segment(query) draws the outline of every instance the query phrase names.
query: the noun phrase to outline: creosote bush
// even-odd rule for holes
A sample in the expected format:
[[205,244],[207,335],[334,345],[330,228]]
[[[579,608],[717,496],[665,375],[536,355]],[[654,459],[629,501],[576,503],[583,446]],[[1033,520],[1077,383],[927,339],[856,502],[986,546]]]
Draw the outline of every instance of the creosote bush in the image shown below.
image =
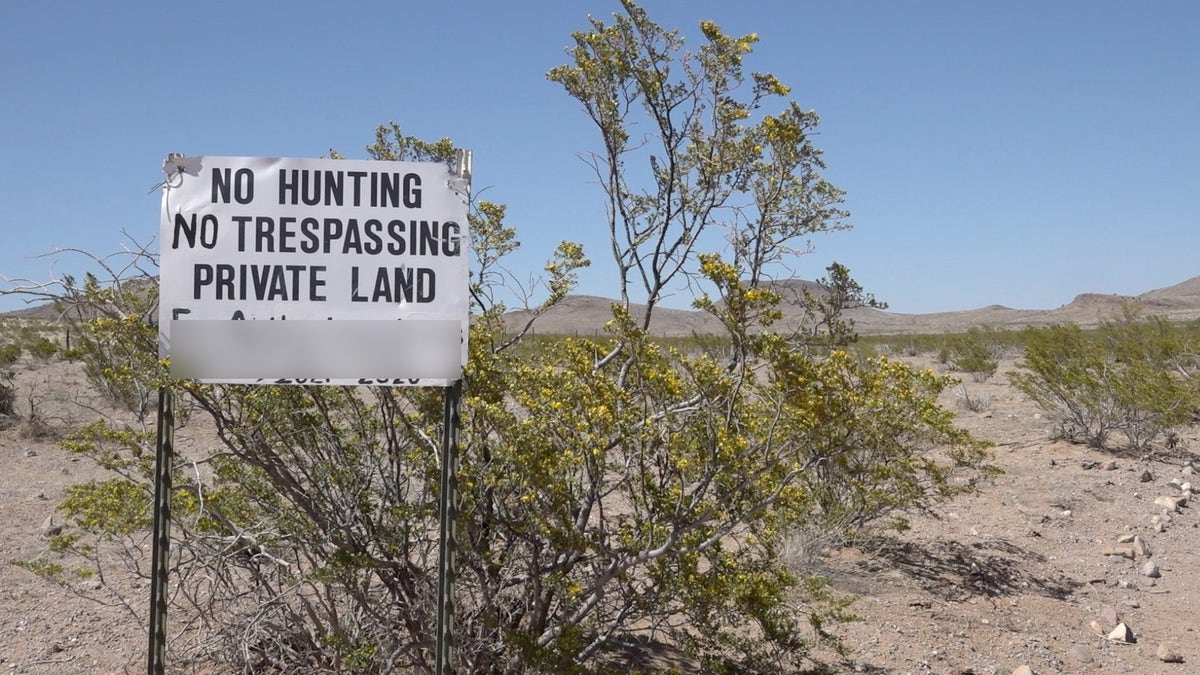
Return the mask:
[[[16,403],[16,392],[13,382],[13,378],[14,374],[10,371],[0,371],[0,417],[7,417],[9,418],[17,416]],[[6,425],[10,424],[10,420],[0,420],[0,424]]]
[[999,359],[1005,350],[1004,344],[997,338],[997,330],[986,328],[971,327],[967,333],[946,337],[946,355],[938,358],[943,362],[949,362],[956,370],[970,374],[975,382],[982,383],[989,379],[999,367]]
[[44,361],[49,359],[59,352],[58,344],[52,340],[43,336],[37,336],[34,340],[29,343],[26,348],[30,355],[40,360]]
[[[712,22],[702,22],[703,43],[692,51],[630,1],[620,15],[575,34],[569,63],[548,73],[596,124],[602,149],[588,156],[610,203],[606,223],[617,273],[612,317],[601,337],[534,340],[529,327],[568,293],[588,259],[579,245],[563,241],[550,258],[529,323],[513,327],[504,318],[505,256],[519,245],[500,204],[476,202],[471,213],[473,315],[462,403],[459,534],[454,666],[468,673],[596,672],[604,669],[616,647],[637,642],[666,644],[680,651],[682,670],[743,673],[799,670],[814,640],[837,644],[833,625],[849,618],[849,600],[781,556],[796,531],[825,525],[849,535],[875,525],[903,524],[905,514],[972,489],[987,472],[985,446],[957,428],[936,397],[952,381],[884,357],[855,358],[840,348],[851,340],[835,304],[824,304],[825,348],[815,353],[810,335],[780,329],[780,297],[768,285],[812,233],[846,228],[840,192],[821,177],[822,154],[810,143],[817,116],[786,99],[788,88],[772,75],[742,70],[757,36],[727,36]],[[62,507],[73,529],[53,544],[100,573],[111,563],[95,544],[118,546],[123,564],[142,570],[154,460],[147,394],[169,386],[181,403],[180,424],[203,415],[216,434],[174,464],[172,609],[192,626],[170,645],[175,659],[219,658],[241,672],[429,672],[433,665],[442,391],[416,388],[255,387],[171,381],[157,354],[153,284],[129,283],[116,276],[111,284],[68,282],[61,296],[86,374],[134,411],[142,428],[105,420],[80,430],[64,445],[114,472],[116,478],[74,487]],[[678,345],[653,339],[646,330],[659,303],[682,284],[699,289],[693,305],[719,319],[725,335]],[[394,124],[381,127],[368,154],[377,159],[449,162],[455,145],[409,138]],[[66,566],[47,576],[69,584]],[[858,288],[840,267],[843,288]]]
[[0,345],[0,428],[6,428],[12,424],[12,419],[3,419],[17,416],[16,403],[16,390],[13,382],[15,373],[7,368],[15,364],[20,357],[23,350],[19,344],[14,342]]
[[1088,332],[1073,324],[1028,330],[1025,336],[1024,370],[1008,374],[1011,382],[1056,418],[1062,436],[1099,448],[1107,447],[1114,432],[1118,432],[1128,447],[1142,451],[1162,433],[1191,420],[1200,402],[1196,373],[1200,345],[1192,332],[1157,317],[1140,318],[1128,313],[1123,319],[1104,322],[1098,329]]
[[11,343],[0,346],[0,367],[12,366],[21,356],[23,349],[20,344],[14,343]]

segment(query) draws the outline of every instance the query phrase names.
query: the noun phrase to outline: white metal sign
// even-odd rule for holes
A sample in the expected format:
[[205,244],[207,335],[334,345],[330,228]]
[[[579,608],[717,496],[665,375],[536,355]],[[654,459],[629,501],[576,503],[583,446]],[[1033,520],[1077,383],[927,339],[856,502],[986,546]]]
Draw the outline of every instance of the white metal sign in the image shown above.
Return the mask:
[[162,203],[160,279],[160,356],[171,359],[173,375],[207,382],[420,385],[440,386],[460,377],[465,360],[468,323],[468,185],[442,164],[340,160],[226,157],[172,157],[164,165],[167,176]]

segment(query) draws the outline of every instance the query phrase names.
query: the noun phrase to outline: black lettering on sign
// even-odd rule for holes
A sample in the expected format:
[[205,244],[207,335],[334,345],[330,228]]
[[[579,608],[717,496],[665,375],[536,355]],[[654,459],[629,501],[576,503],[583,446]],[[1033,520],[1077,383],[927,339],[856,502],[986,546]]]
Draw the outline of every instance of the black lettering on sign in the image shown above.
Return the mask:
[[246,225],[252,220],[252,216],[233,216],[232,220],[236,223],[238,231],[238,243],[237,248],[238,252],[245,252],[245,235]]
[[387,223],[387,236],[390,240],[387,245],[387,252],[392,255],[425,255],[454,257],[461,255],[461,228],[456,222],[450,221],[439,223],[439,221],[413,220],[406,222],[402,220],[392,220]]
[[367,270],[360,283],[360,267],[351,267],[351,302],[380,302],[392,304],[407,303],[428,303],[434,301],[436,294],[436,272],[432,269],[400,266],[395,268],[383,267],[376,268],[373,272]]
[[212,249],[216,246],[218,231],[218,220],[214,214],[206,214],[197,221],[197,214],[191,214],[190,220],[181,213],[176,213],[174,220],[174,232],[172,240],[172,249],[179,249],[181,233],[189,248],[195,248],[198,232],[200,244],[203,248]]
[[274,223],[272,218],[264,216],[260,216],[256,218],[256,235],[255,252],[275,252],[274,239]]
[[368,241],[364,246],[364,250],[367,254],[376,255],[380,253],[383,249],[383,243],[380,234],[382,230],[383,226],[382,222],[376,219],[368,219],[363,224],[363,228]]
[[456,222],[450,221],[442,224],[441,241],[441,251],[443,256],[459,256],[461,251],[460,247],[461,235],[460,227]]
[[421,208],[421,191],[420,187],[421,183],[419,174],[406,174],[404,178],[404,204],[406,208]]
[[398,208],[402,202],[405,208],[421,208],[422,200],[420,175],[415,173],[402,174],[397,172],[352,171],[297,169],[279,169],[278,203],[282,205],[368,206]]
[[300,246],[302,252],[308,254],[317,252],[320,248],[320,241],[319,236],[320,222],[314,218],[304,218],[301,222],[301,231],[305,239]]
[[318,290],[324,287],[326,283],[325,279],[321,278],[318,274],[326,271],[326,266],[311,266],[308,277],[309,283],[308,301],[321,302],[326,301],[326,296],[322,294],[318,295]]
[[330,251],[332,242],[341,238],[343,233],[343,227],[341,219],[331,218],[325,218],[324,221],[325,230],[323,238],[324,245],[323,250],[327,255]]
[[310,301],[318,302],[327,300],[322,291],[327,282],[323,277],[327,266],[289,265],[267,265],[195,264],[193,271],[193,299],[200,300],[205,294],[216,300],[297,301],[305,297]]
[[[358,378],[358,384],[363,385],[376,385],[380,384],[385,385],[401,385],[406,381],[404,378]],[[410,384],[415,384],[419,382],[419,379],[410,379],[407,380]]]
[[[272,384],[283,385],[291,384],[302,385],[314,384],[315,385],[328,384],[331,380],[327,378],[279,378],[272,381]],[[259,382],[263,381],[260,377]]]
[[230,168],[213,168],[212,173],[212,181],[211,202],[229,204],[232,186],[232,198],[239,204],[248,204],[253,201],[254,193],[254,174],[249,168],[242,168],[231,174]]
[[362,245],[359,227],[357,219],[350,219],[347,223],[347,227],[342,249],[343,254],[349,254],[351,253],[362,254]]
[[279,249],[281,253],[292,253],[296,252],[295,245],[290,242],[296,235],[294,227],[297,218],[284,216],[279,218],[278,222],[279,230]]

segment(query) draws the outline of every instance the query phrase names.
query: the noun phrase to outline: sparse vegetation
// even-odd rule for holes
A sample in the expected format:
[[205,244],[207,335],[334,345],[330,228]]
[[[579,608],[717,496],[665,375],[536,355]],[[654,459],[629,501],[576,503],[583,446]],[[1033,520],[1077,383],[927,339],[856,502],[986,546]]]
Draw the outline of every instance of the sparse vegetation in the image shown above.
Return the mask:
[[965,384],[961,384],[957,394],[961,407],[972,412],[985,412],[991,409],[992,401],[990,397],[971,393]]
[[6,367],[15,364],[22,354],[23,350],[20,344],[15,343],[11,343],[0,346],[0,367]]
[[817,294],[805,289],[803,296],[804,316],[801,322],[802,343],[811,348],[818,347],[828,350],[848,348],[860,338],[855,330],[853,320],[844,316],[847,310],[865,307],[882,310],[887,308],[887,303],[876,299],[873,294],[866,292],[860,284],[851,277],[849,269],[843,265],[835,262],[826,268],[827,276],[816,281],[823,292]]
[[1006,348],[996,337],[996,331],[989,328],[973,327],[965,334],[947,337],[948,362],[957,370],[970,374],[974,382],[984,382],[994,374],[1000,364],[998,360]]
[[59,350],[57,343],[44,336],[39,335],[26,345],[26,349],[31,356],[44,361],[53,357]]
[[1023,371],[1009,373],[1010,381],[1056,418],[1061,435],[1101,449],[1108,446],[1112,433],[1120,432],[1129,448],[1143,451],[1159,435],[1192,419],[1199,402],[1196,378],[1198,347],[1193,332],[1156,317],[1143,319],[1128,315],[1119,320],[1104,322],[1096,331],[1086,332],[1074,324],[1028,330],[1025,336]]
[[[17,415],[16,406],[16,392],[13,383],[13,373],[10,371],[0,371],[0,418],[11,418]],[[6,420],[0,420],[0,424],[7,424]]]
[[1009,353],[1019,351],[1022,345],[1022,331],[1000,329],[988,326],[971,328],[959,333],[919,333],[864,335],[859,338],[859,343],[874,346],[878,349],[886,349],[889,353],[900,354],[907,356],[930,355],[939,363],[964,372],[972,372],[952,364],[952,359],[967,350],[961,346],[977,341],[985,358],[998,359]]

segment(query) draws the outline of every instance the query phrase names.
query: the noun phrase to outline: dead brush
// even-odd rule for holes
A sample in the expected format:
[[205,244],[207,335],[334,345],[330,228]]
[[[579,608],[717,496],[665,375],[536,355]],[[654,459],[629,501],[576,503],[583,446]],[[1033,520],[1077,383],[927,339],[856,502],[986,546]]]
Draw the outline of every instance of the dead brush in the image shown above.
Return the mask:
[[962,385],[957,393],[958,405],[962,408],[972,412],[983,412],[990,411],[992,407],[992,397],[981,395],[972,395],[964,384]]

